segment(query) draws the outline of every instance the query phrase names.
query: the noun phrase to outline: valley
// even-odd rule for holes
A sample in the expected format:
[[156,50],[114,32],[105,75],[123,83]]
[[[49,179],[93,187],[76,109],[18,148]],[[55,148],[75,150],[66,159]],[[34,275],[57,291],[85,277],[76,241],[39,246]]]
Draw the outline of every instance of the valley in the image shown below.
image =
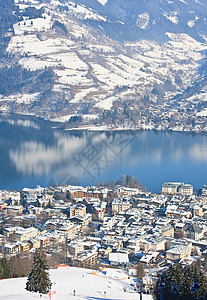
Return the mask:
[[[116,32],[116,25],[123,21],[110,17],[105,10],[112,1],[97,3],[98,7],[84,4],[86,1],[44,1],[15,0],[16,6],[22,14],[32,8],[34,12],[28,17],[23,16],[23,20],[14,24],[11,38],[6,51],[12,58],[12,62],[20,65],[22,69],[32,72],[42,72],[46,70],[51,70],[53,79],[47,80],[47,72],[40,77],[44,83],[38,91],[38,87],[21,90],[14,93],[2,94],[0,100],[0,111],[4,113],[13,112],[23,114],[33,114],[57,122],[66,122],[65,127],[74,128],[87,125],[105,125],[107,129],[120,128],[150,129],[165,130],[206,131],[205,109],[206,105],[206,72],[205,63],[207,44],[207,38],[202,33],[202,42],[185,33],[165,32],[166,41],[149,39],[146,32],[146,39],[128,40],[112,39],[101,24],[110,24]],[[147,32],[147,26],[141,25],[148,14],[139,17],[136,23],[138,28]],[[81,116],[81,121],[77,123],[68,122],[74,116]],[[175,25],[175,19],[165,12],[166,20]],[[184,128],[180,130],[183,116],[187,120]],[[171,117],[175,114],[180,115],[179,122]],[[157,112],[165,112],[157,121]],[[192,22],[187,22],[189,28],[194,26]]]

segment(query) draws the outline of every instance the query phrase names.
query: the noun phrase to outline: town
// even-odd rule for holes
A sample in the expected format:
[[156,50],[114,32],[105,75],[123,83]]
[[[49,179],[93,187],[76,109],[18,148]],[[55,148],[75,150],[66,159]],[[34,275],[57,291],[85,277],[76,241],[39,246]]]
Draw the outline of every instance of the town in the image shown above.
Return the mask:
[[[18,256],[21,262],[21,257],[28,258],[25,268],[29,267],[30,257],[36,248],[42,247],[46,251],[50,267],[54,267],[61,264],[83,268],[96,269],[103,267],[122,268],[126,269],[129,275],[137,276],[142,279],[144,292],[150,293],[154,286],[161,270],[165,270],[172,263],[181,262],[183,266],[192,264],[198,261],[202,261],[205,268],[207,255],[207,186],[204,185],[200,193],[194,193],[192,185],[179,182],[167,182],[162,185],[162,192],[158,194],[153,194],[142,187],[133,187],[116,185],[84,187],[80,186],[60,186],[43,188],[39,186],[33,189],[25,188],[20,191],[11,191],[1,190],[0,195],[0,250],[1,256],[11,260]],[[20,267],[23,273],[15,276],[26,276],[23,271],[24,267]]]

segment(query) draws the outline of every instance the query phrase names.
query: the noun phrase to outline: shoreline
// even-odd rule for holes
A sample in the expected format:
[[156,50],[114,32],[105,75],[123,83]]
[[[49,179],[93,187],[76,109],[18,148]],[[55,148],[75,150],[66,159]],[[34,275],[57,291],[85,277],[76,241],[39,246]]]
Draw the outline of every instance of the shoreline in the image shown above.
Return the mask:
[[[78,127],[66,128],[66,126],[64,126],[65,122],[57,121],[47,118],[33,114],[21,113],[14,113],[16,112],[8,113],[4,113],[0,112],[0,116],[7,117],[9,118],[11,116],[22,117],[40,119],[46,122],[51,123],[51,127],[54,129],[60,129],[64,131],[78,131],[99,132],[124,132],[145,131],[162,132],[166,132],[173,133],[171,132],[182,133],[191,133],[196,134],[207,133],[207,127],[203,130],[196,130],[194,129],[188,130],[176,128],[172,128],[158,129],[151,125],[147,125],[144,127],[138,128],[137,126],[136,128],[128,127],[122,128],[124,127],[114,127],[103,125],[98,126],[94,125],[83,125]],[[56,124],[57,126],[54,125]]]

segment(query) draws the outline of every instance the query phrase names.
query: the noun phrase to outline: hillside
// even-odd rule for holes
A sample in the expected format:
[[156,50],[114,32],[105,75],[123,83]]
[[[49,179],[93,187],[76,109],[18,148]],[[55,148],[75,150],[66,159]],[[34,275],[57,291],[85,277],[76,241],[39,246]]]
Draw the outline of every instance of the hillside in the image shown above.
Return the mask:
[[[87,114],[89,119],[99,116],[99,123],[106,120],[107,116],[102,112],[112,110],[116,116],[119,107],[127,118],[126,108],[133,107],[141,118],[143,110],[150,109],[155,110],[158,104],[162,106],[177,98],[186,99],[196,93],[200,93],[206,87],[206,63],[207,35],[206,31],[207,5],[206,1],[182,0],[171,1],[147,0],[138,1],[110,0],[83,0],[79,1],[53,0],[43,1],[15,0],[15,7],[11,7],[16,17],[9,24],[10,37],[5,52],[9,58],[3,61],[0,71],[0,78],[4,78],[3,84],[0,88],[1,99],[0,104],[0,111],[33,114],[52,120],[69,120],[73,114],[80,115]],[[23,70],[21,74],[13,70],[14,78],[9,86],[5,82],[11,82],[6,67],[15,63]],[[199,103],[207,98],[203,94]],[[26,78],[22,74],[28,72]]]
[[[55,270],[50,270],[51,279],[53,283],[52,288],[52,299],[56,300],[75,299],[83,300],[84,299],[99,300],[103,299],[114,300],[130,299],[137,300],[139,296],[136,291],[135,293],[130,283],[134,281],[125,278],[127,277],[119,270],[108,269],[106,273],[95,273],[91,270],[75,268],[60,268]],[[18,278],[16,279],[8,279],[0,281],[1,299],[4,300],[9,300],[13,299],[17,300],[40,299],[40,294],[31,293],[25,290],[26,282],[26,278]],[[143,300],[152,300],[151,295],[143,295]],[[49,299],[49,295],[43,295],[41,299]],[[106,293],[106,297],[104,297],[104,290]],[[124,292],[123,288],[126,288],[126,292]],[[74,289],[76,295],[74,297]]]

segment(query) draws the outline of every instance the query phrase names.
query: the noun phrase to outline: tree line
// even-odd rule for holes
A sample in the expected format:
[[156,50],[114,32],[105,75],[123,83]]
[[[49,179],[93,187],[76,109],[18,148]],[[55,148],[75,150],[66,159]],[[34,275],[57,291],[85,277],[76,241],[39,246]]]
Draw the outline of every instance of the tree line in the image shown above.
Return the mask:
[[52,70],[53,69],[45,69],[42,71],[32,71],[24,69],[19,65],[14,65],[16,66],[0,68],[0,94],[7,95],[17,92],[22,92],[23,90],[27,92],[31,92],[31,93],[47,89],[51,89],[53,85],[54,81],[54,74]]
[[164,299],[171,300],[199,300],[203,299],[203,300],[207,299],[207,279],[205,273],[201,269],[199,264],[194,264],[190,266],[184,267],[179,263],[175,265],[170,265],[169,269],[161,274],[157,283],[156,286],[154,298],[156,300]]
[[23,253],[15,256],[10,257],[4,256],[1,258],[0,259],[0,279],[14,278],[19,277],[23,277],[28,276],[30,270],[32,265],[32,256],[34,256],[30,253]]

